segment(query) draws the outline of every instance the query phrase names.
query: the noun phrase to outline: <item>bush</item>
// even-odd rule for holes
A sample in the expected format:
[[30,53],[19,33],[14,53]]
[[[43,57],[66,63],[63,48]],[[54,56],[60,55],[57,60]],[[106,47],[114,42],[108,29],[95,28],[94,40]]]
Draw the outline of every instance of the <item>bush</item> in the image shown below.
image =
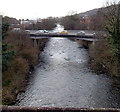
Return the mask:
[[105,41],[106,40],[98,42],[97,42],[93,45],[90,46],[89,54],[91,58],[91,64],[92,68],[93,68],[99,73],[107,72],[114,76],[120,76],[119,69],[120,71],[120,68],[117,64],[117,59],[114,52],[113,53],[111,49],[112,49],[110,45],[109,45],[107,40]]
[[34,66],[36,64],[38,57],[38,50],[34,48],[30,48],[32,49],[23,49],[23,50],[19,52],[19,56],[20,55],[25,59],[26,59],[28,63],[30,66]]
[[23,86],[26,75],[28,73],[29,67],[27,61],[21,57],[19,57],[15,59],[11,62],[11,66],[9,66],[7,71],[5,73],[4,71],[3,78],[3,103],[5,103],[6,105],[7,102],[10,103],[13,101],[15,101],[15,98],[17,97],[15,97],[20,89],[22,89],[22,85]]

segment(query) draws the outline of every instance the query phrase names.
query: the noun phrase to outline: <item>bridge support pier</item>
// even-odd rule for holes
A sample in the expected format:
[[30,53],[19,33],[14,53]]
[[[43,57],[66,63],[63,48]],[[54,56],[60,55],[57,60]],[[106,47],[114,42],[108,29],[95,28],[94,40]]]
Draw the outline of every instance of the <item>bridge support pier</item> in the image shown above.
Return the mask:
[[94,42],[93,40],[92,45],[95,45],[95,41]]
[[90,45],[94,45],[95,43],[95,41],[82,40],[77,40],[79,39],[75,40],[86,48],[89,49]]
[[37,48],[39,43],[37,39],[32,39],[33,41],[33,47]]

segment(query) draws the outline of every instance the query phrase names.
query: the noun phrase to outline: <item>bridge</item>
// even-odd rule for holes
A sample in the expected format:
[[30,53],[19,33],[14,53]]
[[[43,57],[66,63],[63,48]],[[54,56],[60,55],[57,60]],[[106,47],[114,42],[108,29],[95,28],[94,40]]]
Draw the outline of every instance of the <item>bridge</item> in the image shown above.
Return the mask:
[[63,38],[76,39],[86,40],[91,41],[97,41],[97,39],[95,39],[95,36],[89,35],[80,35],[66,34],[30,34],[30,38],[35,39],[48,38],[59,37]]
[[84,46],[88,47],[90,43],[91,44],[92,43],[93,44],[97,41],[99,41],[99,39],[96,39],[95,36],[91,35],[82,35],[68,34],[30,34],[30,37],[33,41],[35,47],[39,45],[39,40],[43,38],[47,38],[48,39],[52,38],[56,37],[54,38],[58,37],[62,38],[66,38],[74,40],[81,40]]

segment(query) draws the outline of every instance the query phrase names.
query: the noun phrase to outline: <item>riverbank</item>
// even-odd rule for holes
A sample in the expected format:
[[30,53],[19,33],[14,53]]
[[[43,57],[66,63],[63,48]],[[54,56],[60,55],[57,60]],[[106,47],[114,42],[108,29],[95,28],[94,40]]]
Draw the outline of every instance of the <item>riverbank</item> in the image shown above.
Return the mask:
[[[96,42],[93,44],[88,44],[90,45],[86,47],[88,50],[89,55],[90,59],[90,66],[93,71],[98,74],[108,74],[115,79],[114,82],[116,85],[116,87],[120,88],[120,68],[118,64],[117,65],[118,59],[117,61],[113,52],[112,52],[110,47],[107,42],[107,39],[106,41],[104,40],[105,41],[100,41]],[[81,40],[77,40],[78,43],[82,45],[83,45],[82,41]]]
[[93,46],[92,44],[89,48],[90,64],[91,68],[98,74],[106,73],[110,75],[110,76],[114,78],[113,82],[114,84],[114,86],[115,84],[117,88],[120,88],[120,67],[118,63],[117,57],[116,56],[109,45],[107,41],[104,41],[100,42],[96,42]]
[[120,68],[118,64],[118,60],[117,60],[115,55],[112,51],[110,47],[107,42],[108,41],[99,41],[101,42],[97,42],[93,45],[91,44],[89,48],[89,52],[91,67],[96,71],[97,71],[98,74],[103,73],[107,73],[111,75],[112,76],[120,78],[120,74],[119,72]]
[[8,68],[3,72],[2,83],[2,104],[5,105],[14,105],[16,101],[17,96],[20,92],[24,92],[27,82],[29,76],[34,68],[38,63],[39,57],[39,55],[43,50],[48,40],[49,39],[41,39],[41,40],[38,47],[37,48],[33,47],[33,43],[31,39],[28,36],[28,35],[22,32],[13,32],[9,34],[8,35],[8,36],[5,41],[5,42],[11,46],[12,46],[12,50],[16,53],[15,54],[9,64]]

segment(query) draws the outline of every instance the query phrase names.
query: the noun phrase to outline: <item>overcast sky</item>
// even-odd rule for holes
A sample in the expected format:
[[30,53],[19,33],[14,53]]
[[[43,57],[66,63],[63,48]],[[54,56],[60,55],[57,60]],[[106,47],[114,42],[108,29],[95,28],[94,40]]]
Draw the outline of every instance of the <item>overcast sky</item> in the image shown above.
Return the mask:
[[118,2],[120,0],[0,0],[0,13],[4,15],[5,16],[16,17],[14,18],[20,19],[25,18],[23,19],[43,18],[51,16],[56,17],[64,16],[68,14],[68,13],[72,11],[76,11],[78,13],[90,10],[95,8],[99,8],[105,5],[107,1],[113,2],[114,1]]

